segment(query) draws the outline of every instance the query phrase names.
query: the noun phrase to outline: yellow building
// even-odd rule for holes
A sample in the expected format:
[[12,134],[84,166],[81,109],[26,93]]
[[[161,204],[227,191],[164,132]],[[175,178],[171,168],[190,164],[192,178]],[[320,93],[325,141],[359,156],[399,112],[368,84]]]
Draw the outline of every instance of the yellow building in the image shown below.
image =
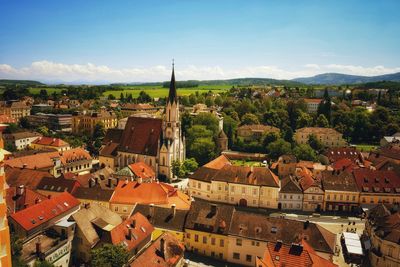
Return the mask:
[[236,204],[243,206],[270,208],[278,208],[278,203],[280,183],[279,179],[269,168],[263,167],[233,166],[226,157],[223,155],[199,168],[196,172],[189,177],[189,193],[194,197],[223,203]]
[[0,114],[3,114],[8,116],[18,121],[20,119],[23,117],[29,116],[31,110],[30,106],[26,105],[25,102],[19,101],[15,101],[17,102],[4,103],[0,105]]
[[354,178],[351,172],[343,171],[333,170],[335,171],[322,171],[322,185],[325,192],[324,197],[324,203],[323,210],[328,211],[355,211],[359,204],[359,192]]
[[265,135],[269,133],[275,133],[279,135],[280,131],[278,128],[271,126],[264,125],[260,124],[254,124],[252,125],[244,125],[237,128],[237,136],[247,141],[259,140]]
[[185,236],[184,232],[185,222],[188,212],[188,210],[178,210],[174,204],[170,208],[166,207],[161,207],[150,204],[151,205],[141,204],[137,204],[133,210],[132,214],[139,212],[148,218],[148,219],[155,229],[152,234],[152,240],[155,240],[164,233],[168,232],[169,233],[176,237],[179,241],[183,242]]
[[297,129],[294,135],[294,140],[299,144],[307,144],[309,139],[310,135],[314,135],[321,143],[323,145],[326,147],[342,147],[346,145],[346,141],[342,138],[342,134],[332,128],[312,127],[306,127],[304,128]]
[[71,149],[70,145],[66,142],[61,139],[57,138],[47,137],[40,137],[30,143],[30,147],[33,149],[40,150],[56,150],[60,152],[65,151]]
[[234,206],[212,204],[208,202],[200,201],[194,201],[192,205],[187,217],[185,225],[185,236],[184,241],[186,249],[200,255],[216,258],[222,260],[227,261],[228,257],[228,232],[234,210]]
[[113,112],[110,112],[103,110],[99,112],[94,112],[90,114],[81,115],[73,116],[72,119],[72,131],[74,134],[85,133],[92,135],[94,131],[96,124],[101,123],[104,125],[104,129],[108,129],[117,127],[118,122],[117,117]]
[[371,243],[371,248],[369,251],[369,258],[372,267],[381,267],[379,266],[391,267],[400,266],[400,250],[398,234],[400,230],[399,224],[400,218],[400,212],[391,210],[385,206],[381,204],[372,209],[369,214],[366,222],[365,231],[370,239]]
[[[5,186],[5,178],[4,169],[2,161],[4,157],[4,155],[0,147],[0,159],[1,163],[0,170],[0,266],[11,266],[10,238],[9,231],[7,216],[7,206],[5,200],[5,193],[6,195]],[[2,138],[1,140],[1,146],[3,145]]]

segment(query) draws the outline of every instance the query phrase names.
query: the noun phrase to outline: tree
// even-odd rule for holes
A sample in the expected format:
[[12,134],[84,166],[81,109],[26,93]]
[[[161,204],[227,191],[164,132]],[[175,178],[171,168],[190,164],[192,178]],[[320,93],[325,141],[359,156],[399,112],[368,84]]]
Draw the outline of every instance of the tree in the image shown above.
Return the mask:
[[297,128],[310,127],[312,124],[313,119],[312,118],[308,113],[304,112],[300,112],[300,113],[297,120]]
[[201,165],[203,165],[213,159],[216,155],[216,148],[215,143],[211,138],[207,138],[201,137],[203,138],[198,138],[191,144],[188,152],[189,156],[195,158],[197,162]]
[[328,121],[328,123],[331,119],[331,99],[329,95],[328,90],[326,87],[324,93],[323,102],[322,100],[318,107],[318,114],[324,114]]
[[182,104],[184,106],[188,106],[190,105],[190,101],[188,96],[186,94],[184,97],[183,95],[180,99],[180,104]]
[[172,163],[172,172],[174,177],[176,177],[180,178],[185,176],[185,170],[182,163],[178,160],[174,160]]
[[297,146],[296,146],[293,151],[294,155],[300,160],[315,161],[317,161],[317,156],[315,152],[310,145],[306,144],[301,144]]
[[183,162],[183,166],[186,173],[190,173],[195,171],[196,169],[197,171],[198,165],[198,164],[194,158],[188,158]]
[[4,131],[4,133],[14,133],[20,130],[20,128],[17,124],[13,123],[10,123]]
[[317,119],[316,122],[316,126],[318,127],[322,127],[324,128],[329,127],[329,123],[327,119],[324,114],[320,114]]
[[242,125],[246,125],[259,124],[259,121],[257,116],[251,113],[247,113],[243,115],[241,122]]
[[49,129],[45,126],[41,126],[37,128],[36,131],[44,136],[49,136],[50,134]]
[[202,125],[206,126],[207,129],[212,131],[213,132],[213,136],[217,136],[219,132],[219,123],[217,119],[213,114],[209,113],[201,113],[199,114],[193,118],[193,125]]
[[109,94],[108,96],[108,100],[115,100],[116,98],[113,94]]
[[193,124],[192,116],[186,111],[182,114],[181,119],[181,129],[184,136],[186,136],[187,131]]
[[94,140],[101,139],[103,139],[105,135],[105,128],[103,123],[101,122],[97,122],[95,126],[93,132],[93,136],[92,136]]
[[102,267],[119,267],[123,266],[128,263],[129,254],[123,245],[119,245],[106,244],[99,248],[92,250],[91,255],[91,266]]
[[24,117],[20,118],[20,119],[19,123],[21,127],[27,129],[31,127],[31,126],[27,118],[28,117]]
[[214,101],[214,104],[218,106],[222,106],[223,102],[222,97],[219,95],[217,95]]
[[140,91],[139,95],[137,99],[139,103],[145,103],[152,102],[152,99],[149,94],[148,94],[144,91]]
[[238,122],[235,119],[228,115],[226,115],[225,117],[224,115],[223,125],[223,129],[228,138],[228,144],[231,148],[235,140],[235,134],[238,126]]
[[266,148],[270,143],[274,142],[279,139],[279,134],[278,134],[274,132],[270,132],[266,134],[263,139],[263,147],[265,147]]
[[317,138],[314,134],[311,134],[309,137],[308,142],[309,146],[313,149],[319,153],[321,153],[324,148],[324,146],[322,144]]
[[267,146],[267,151],[269,155],[272,159],[276,159],[280,157],[281,155],[288,154],[291,152],[291,144],[280,138],[280,139],[277,140],[271,143]]
[[125,98],[123,92],[120,93],[120,98],[119,98],[121,102],[125,102]]
[[42,260],[36,260],[34,264],[34,267],[55,267],[54,264],[51,263],[45,260],[41,261]]
[[214,100],[212,96],[207,96],[206,100],[205,98],[205,104],[208,106],[206,107],[210,107],[214,105]]
[[39,97],[44,100],[48,100],[48,94],[46,89],[41,89],[39,93]]

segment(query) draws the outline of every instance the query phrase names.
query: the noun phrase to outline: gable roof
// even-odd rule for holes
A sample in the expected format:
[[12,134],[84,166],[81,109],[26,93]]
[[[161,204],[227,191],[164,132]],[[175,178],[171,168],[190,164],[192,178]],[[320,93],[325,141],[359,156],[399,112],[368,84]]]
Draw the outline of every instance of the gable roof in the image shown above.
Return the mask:
[[5,175],[7,184],[12,187],[16,187],[22,185],[23,185],[28,188],[32,189],[36,189],[37,186],[41,180],[45,177],[49,177],[54,178],[50,173],[43,171],[34,170],[17,168],[7,167],[5,169]]
[[358,192],[358,189],[353,176],[350,172],[344,171],[323,171],[322,174],[322,183],[324,190],[340,191],[357,192]]
[[143,162],[138,162],[128,165],[129,169],[132,170],[132,171],[136,177],[139,177],[145,179],[151,179],[155,178],[156,175],[152,168],[145,163]]
[[23,191],[22,190],[22,194],[19,194],[20,190],[19,191],[17,187],[9,187],[6,191],[6,197],[5,195],[7,206],[7,210],[9,214],[13,213],[16,211],[18,211],[34,205],[38,203],[43,200],[47,199],[47,197],[39,193],[28,188],[22,187]]
[[42,145],[56,147],[62,147],[69,146],[69,144],[61,139],[57,138],[45,137],[39,137],[39,138],[32,142],[32,144]]
[[92,200],[97,201],[104,201],[108,202],[111,198],[113,191],[111,190],[103,189],[99,186],[96,186],[92,187],[79,187],[71,194],[78,199]]
[[155,206],[151,207],[150,205],[141,204],[137,204],[134,209],[132,213],[140,212],[142,214],[151,222],[154,227],[159,228],[183,232],[186,218],[189,210],[181,210],[175,209],[175,216],[173,213],[172,207],[161,207]]
[[288,176],[281,180],[281,187],[280,192],[285,193],[302,193],[302,190],[300,186],[296,180],[290,176]]
[[118,150],[124,152],[145,155],[153,156],[157,156],[159,145],[159,141],[161,136],[162,130],[162,120],[154,118],[134,117],[128,117],[126,125],[121,137]]
[[115,245],[123,245],[129,251],[130,251],[137,247],[147,238],[152,235],[154,228],[147,219],[146,217],[139,213],[136,213],[115,227],[110,231],[111,243]]
[[81,185],[77,182],[78,181],[61,178],[48,177],[44,177],[39,183],[37,186],[37,190],[40,190],[54,192],[68,192],[72,194],[76,188],[80,186]]
[[11,215],[10,216],[13,220],[26,230],[28,231],[40,226],[45,223],[57,217],[64,216],[75,209],[79,209],[80,202],[70,194],[68,192],[64,192],[60,194],[49,199],[44,200],[33,206],[27,208]]
[[122,220],[120,216],[109,209],[105,207],[92,203],[91,205],[81,209],[77,212],[72,215],[72,218],[76,223],[81,232],[92,247],[100,240],[100,238],[96,230],[96,226],[94,222],[101,220],[104,224],[104,227],[100,230],[105,231],[110,231],[116,226],[122,223]]
[[378,193],[399,194],[400,192],[400,177],[393,171],[379,170],[375,170],[363,168],[354,170],[353,172],[356,184],[360,192],[374,192]]
[[[184,256],[184,245],[173,235],[167,232],[166,232],[156,239],[150,246],[146,248],[144,252],[139,255],[130,265],[132,267],[152,266],[153,267],[169,267],[176,266],[179,262]],[[162,239],[165,245],[163,255],[161,252],[161,241]]]

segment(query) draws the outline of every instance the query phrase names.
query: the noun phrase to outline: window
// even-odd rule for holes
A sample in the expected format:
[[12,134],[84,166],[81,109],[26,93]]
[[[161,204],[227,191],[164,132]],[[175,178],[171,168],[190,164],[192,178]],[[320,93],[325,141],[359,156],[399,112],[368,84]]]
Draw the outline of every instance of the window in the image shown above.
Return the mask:
[[220,239],[220,247],[224,247],[224,240],[222,239]]
[[235,190],[234,186],[231,186],[231,192],[234,192]]
[[246,256],[246,260],[247,262],[251,262],[252,260],[252,256],[248,254]]
[[199,237],[196,233],[195,236],[195,242],[198,242]]
[[203,243],[206,244],[207,242],[207,237],[205,236],[203,236]]
[[242,246],[242,239],[236,239],[236,245],[238,246]]
[[201,183],[199,181],[198,186],[199,190],[201,187]]
[[355,201],[356,200],[356,196],[353,196],[352,199],[352,201]]
[[115,208],[114,206],[114,211],[118,212],[116,211],[118,211],[118,206],[116,206]]
[[207,191],[210,191],[210,185],[207,185]]
[[214,241],[216,241],[214,237],[212,237],[211,240],[211,244],[214,245],[215,245],[216,242]]
[[187,233],[186,236],[189,240],[191,236],[190,233]]
[[330,195],[327,195],[327,200],[330,200]]
[[245,194],[246,190],[246,188],[244,187],[242,187],[242,194]]
[[253,195],[257,195],[257,189],[253,189]]
[[254,198],[252,202],[253,202],[253,205],[256,205],[256,200]]
[[240,257],[240,254],[235,252],[234,254],[233,252],[233,259],[238,259],[239,261]]

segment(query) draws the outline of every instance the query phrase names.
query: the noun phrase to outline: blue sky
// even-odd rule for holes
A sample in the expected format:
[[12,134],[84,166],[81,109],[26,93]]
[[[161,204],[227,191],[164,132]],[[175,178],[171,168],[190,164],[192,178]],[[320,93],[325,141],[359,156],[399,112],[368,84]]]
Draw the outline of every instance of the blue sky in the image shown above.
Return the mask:
[[0,0],[0,37],[0,78],[30,78],[43,80],[86,81],[156,81],[168,79],[171,59],[175,57],[178,79],[206,79],[244,77],[292,78],[326,72],[339,72],[353,74],[374,75],[400,71],[400,15],[400,1],[221,1],[170,1],[11,1]]

